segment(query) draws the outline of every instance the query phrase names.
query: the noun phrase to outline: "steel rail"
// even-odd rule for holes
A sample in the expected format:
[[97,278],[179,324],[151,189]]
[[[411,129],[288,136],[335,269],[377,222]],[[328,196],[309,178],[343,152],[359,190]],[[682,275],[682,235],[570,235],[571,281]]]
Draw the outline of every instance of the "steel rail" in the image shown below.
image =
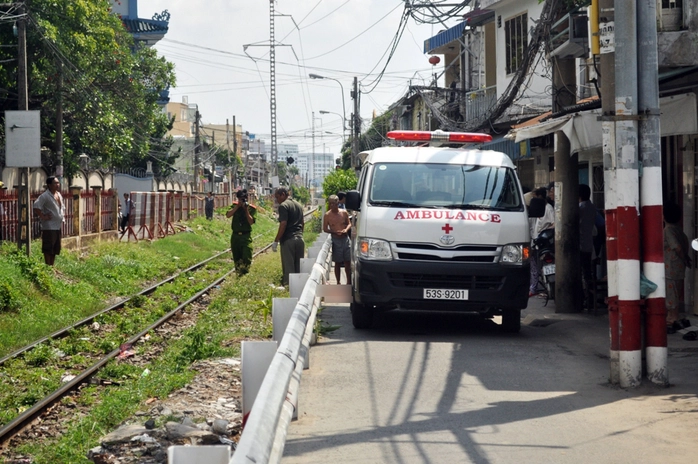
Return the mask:
[[[117,356],[121,352],[121,348],[113,351],[75,377],[22,413],[0,429],[0,447],[22,431],[48,408],[68,393],[75,389],[90,378],[109,361]],[[124,343],[132,345],[145,335],[166,322],[183,309],[217,286],[235,271],[234,268],[216,280],[130,339]],[[175,278],[184,273],[197,268],[231,250],[227,249],[174,275],[167,279],[140,292],[134,296],[150,293],[162,285],[171,281]],[[82,325],[107,311],[121,306],[129,300],[125,300],[81,321]],[[253,258],[271,248],[272,244],[268,244],[254,253]],[[14,356],[30,348],[16,351]],[[311,214],[316,210],[310,210],[303,218]],[[70,329],[61,329],[62,334]],[[36,346],[39,342],[34,342],[31,347]],[[5,357],[1,361],[3,362],[10,357]],[[42,341],[48,340],[45,336]]]

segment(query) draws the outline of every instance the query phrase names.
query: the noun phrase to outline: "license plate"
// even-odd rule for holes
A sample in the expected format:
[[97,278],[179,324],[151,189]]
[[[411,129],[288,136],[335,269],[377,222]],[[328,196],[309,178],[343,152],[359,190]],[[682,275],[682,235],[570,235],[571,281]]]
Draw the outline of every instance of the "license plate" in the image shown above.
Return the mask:
[[551,264],[549,265],[544,265],[542,268],[543,274],[547,276],[548,275],[554,275],[555,273],[555,264]]
[[459,300],[468,300],[468,290],[452,289],[423,289],[423,299]]

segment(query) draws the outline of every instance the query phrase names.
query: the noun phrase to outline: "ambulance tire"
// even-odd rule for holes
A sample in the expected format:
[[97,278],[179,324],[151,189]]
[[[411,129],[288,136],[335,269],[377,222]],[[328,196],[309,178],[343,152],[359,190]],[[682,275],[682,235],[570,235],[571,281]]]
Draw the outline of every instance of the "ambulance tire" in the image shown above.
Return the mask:
[[373,312],[371,307],[365,305],[352,302],[350,305],[350,309],[352,317],[352,321],[354,328],[359,329],[367,329],[371,327],[373,323]]
[[521,326],[521,310],[509,309],[511,310],[504,310],[502,315],[502,319],[501,328],[504,332],[509,333],[519,333]]

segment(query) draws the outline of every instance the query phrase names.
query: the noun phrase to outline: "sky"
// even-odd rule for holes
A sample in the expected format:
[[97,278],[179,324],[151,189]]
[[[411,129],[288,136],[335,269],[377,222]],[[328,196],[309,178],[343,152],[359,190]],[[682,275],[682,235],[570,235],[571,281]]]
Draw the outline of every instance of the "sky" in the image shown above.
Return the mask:
[[[350,94],[355,75],[361,85],[360,114],[364,121],[363,130],[368,128],[374,112],[379,115],[406,94],[409,85],[428,85],[433,78],[434,69],[423,52],[424,40],[455,24],[461,17],[446,21],[446,25],[419,24],[410,17],[389,62],[391,44],[397,34],[405,6],[405,0],[277,0],[275,4],[277,143],[293,143],[299,145],[299,151],[307,153],[314,151],[338,153],[342,143],[344,111],[347,119],[346,137],[349,137],[349,119],[354,107]],[[138,17],[147,18],[166,10],[170,13],[169,32],[155,46],[161,56],[174,63],[178,85],[170,90],[170,101],[180,102],[185,95],[190,104],[197,104],[204,124],[232,124],[234,115],[239,126],[260,138],[270,140],[270,3],[262,0],[209,0],[202,2],[179,0],[138,0]],[[335,79],[308,79],[311,73]],[[331,112],[321,115],[319,110]]]

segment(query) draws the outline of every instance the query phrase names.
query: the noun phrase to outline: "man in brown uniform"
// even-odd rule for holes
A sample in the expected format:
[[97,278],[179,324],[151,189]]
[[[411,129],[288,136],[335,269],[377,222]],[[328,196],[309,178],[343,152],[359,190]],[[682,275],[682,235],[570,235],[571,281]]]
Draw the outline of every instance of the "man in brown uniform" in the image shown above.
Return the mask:
[[348,211],[339,209],[339,200],[336,195],[332,195],[328,198],[329,210],[325,214],[323,218],[323,231],[332,235],[332,259],[335,263],[334,270],[337,284],[341,284],[341,268],[343,263],[345,271],[347,284],[351,285],[351,243],[349,237],[349,232],[351,228]]

